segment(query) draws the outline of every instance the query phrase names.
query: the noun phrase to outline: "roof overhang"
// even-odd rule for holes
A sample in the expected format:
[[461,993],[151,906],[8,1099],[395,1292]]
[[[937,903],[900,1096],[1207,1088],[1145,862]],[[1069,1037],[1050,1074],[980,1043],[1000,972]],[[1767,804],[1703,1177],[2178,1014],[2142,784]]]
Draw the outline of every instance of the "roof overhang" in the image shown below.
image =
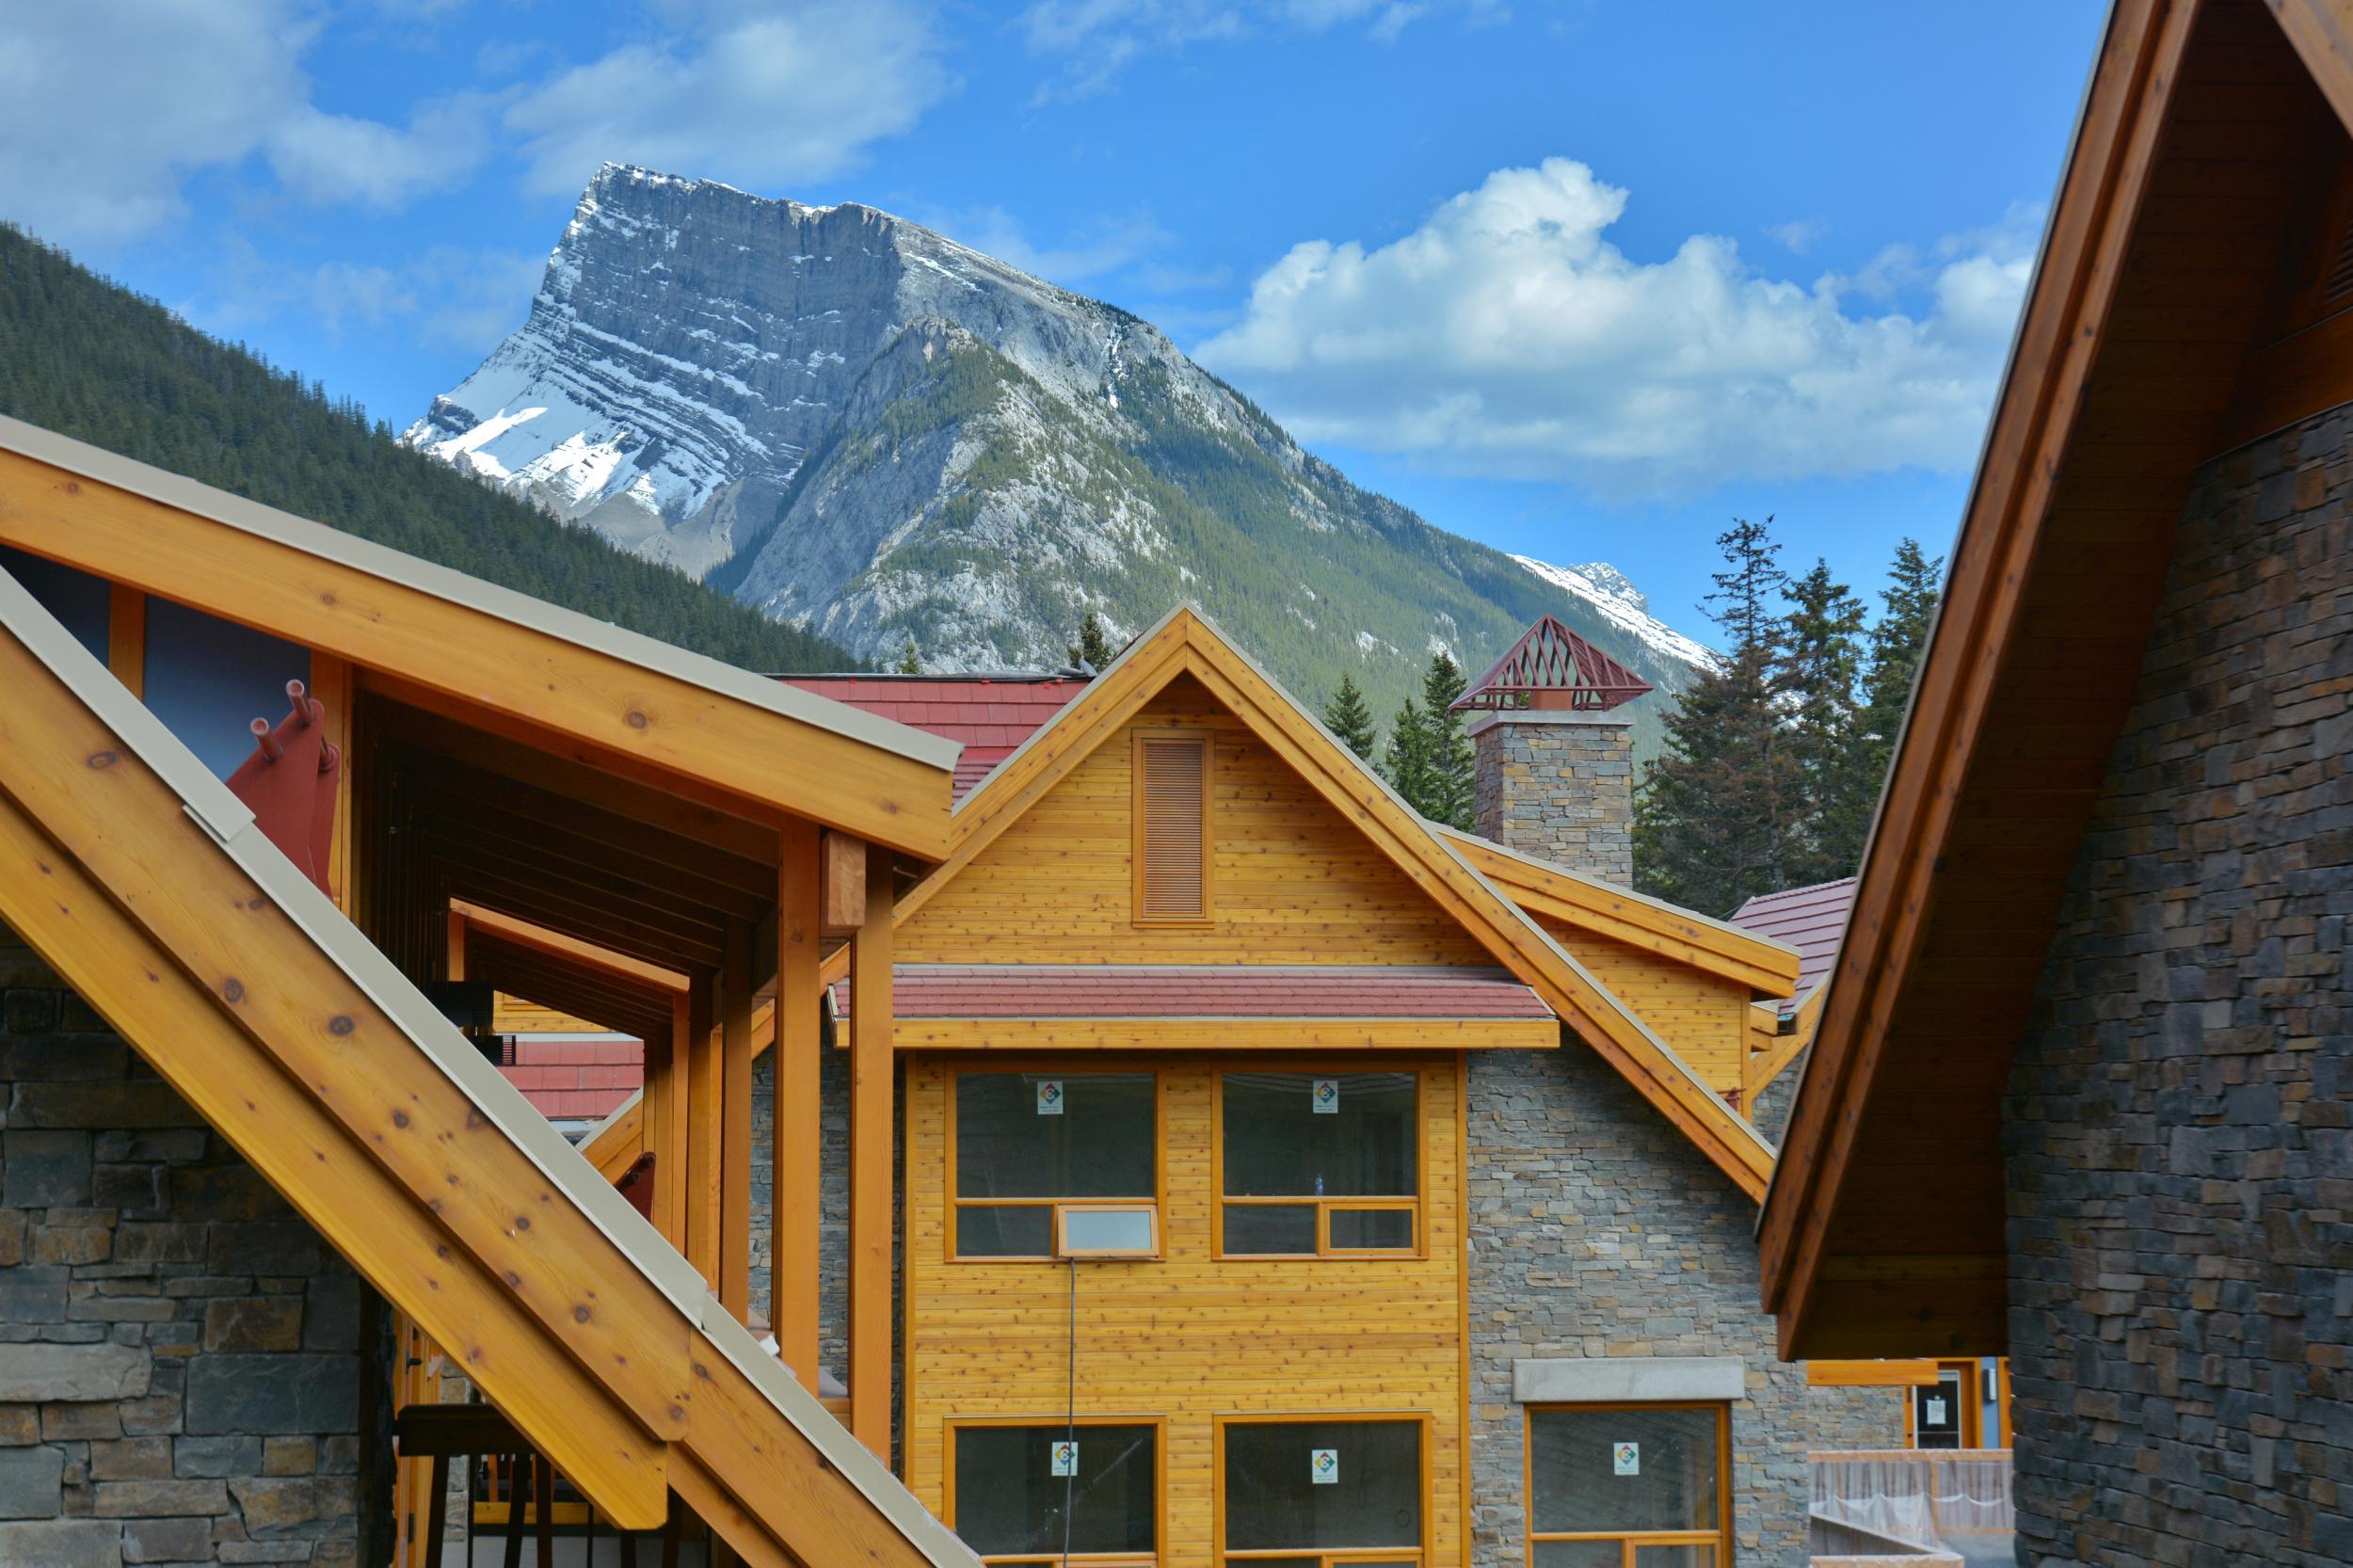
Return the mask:
[[15,420],[0,417],[0,542],[305,645],[508,722],[536,745],[561,753],[576,747],[659,784],[688,780],[740,804],[747,816],[802,816],[925,860],[945,854],[956,744],[908,728]]
[[2344,160],[2353,78],[2342,0],[2119,0],[2109,19],[1954,553],[1948,580],[1759,1229],[1766,1291],[1785,1358],[1998,1353],[2006,1343],[2007,1266],[2000,1103],[2071,869],[2133,695],[2179,519],[2196,470],[2232,445],[2353,397],[2352,355],[2285,374],[2264,332],[2285,244],[2330,160]]

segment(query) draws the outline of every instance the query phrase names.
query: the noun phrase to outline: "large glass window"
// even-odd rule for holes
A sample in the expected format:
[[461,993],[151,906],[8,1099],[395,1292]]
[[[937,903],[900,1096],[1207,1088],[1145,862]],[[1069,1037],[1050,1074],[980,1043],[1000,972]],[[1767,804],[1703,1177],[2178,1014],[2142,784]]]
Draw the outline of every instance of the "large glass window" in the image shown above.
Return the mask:
[[954,1087],[955,1145],[953,1255],[962,1257],[1040,1258],[1057,1256],[1057,1211],[1151,1203],[1157,1199],[1158,1141],[1156,1079],[1149,1073],[973,1072],[957,1075]]
[[0,545],[0,569],[5,569],[103,664],[109,657],[111,586],[106,580],[10,547]]
[[1325,1568],[1333,1562],[1418,1564],[1424,1548],[1423,1422],[1417,1418],[1308,1421],[1229,1420],[1220,1423],[1223,1554],[1227,1562],[1259,1568]]
[[1418,1078],[1410,1072],[1318,1074],[1232,1071],[1222,1079],[1220,1246],[1223,1256],[1365,1256],[1414,1252],[1419,1244],[1418,1160]]
[[1539,1407],[1529,1412],[1528,1507],[1531,1568],[1731,1568],[1725,1463],[1729,1412],[1721,1404]]
[[217,776],[226,778],[256,749],[248,722],[257,717],[275,723],[289,712],[286,681],[311,679],[309,652],[305,648],[160,598],[147,600],[143,699],[152,712]]
[[950,1526],[985,1560],[992,1563],[1059,1562],[1064,1556],[1101,1563],[1147,1564],[1155,1560],[1158,1525],[1157,1429],[1151,1425],[1078,1425],[1070,1463],[1057,1465],[1058,1451],[1072,1436],[1068,1426],[1058,1422],[1033,1426],[968,1425],[953,1428],[953,1479]]

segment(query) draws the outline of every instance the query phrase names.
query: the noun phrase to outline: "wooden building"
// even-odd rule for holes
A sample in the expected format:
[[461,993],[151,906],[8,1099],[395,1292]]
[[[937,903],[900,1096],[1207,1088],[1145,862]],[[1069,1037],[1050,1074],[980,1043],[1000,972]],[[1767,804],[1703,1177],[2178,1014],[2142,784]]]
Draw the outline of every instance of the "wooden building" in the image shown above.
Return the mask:
[[[1736,1107],[1791,1055],[1779,1014],[1800,973],[1795,950],[1537,857],[1424,823],[1195,612],[1179,609],[1087,683],[873,676],[811,681],[838,698],[991,745],[995,764],[966,775],[946,856],[896,900],[892,1039],[903,1067],[899,1463],[909,1486],[994,1562],[1078,1556],[1181,1565],[1278,1560],[1492,1564],[1574,1551],[1715,1563],[1797,1560],[1805,1545],[1804,1452],[1899,1442],[1902,1406],[1880,1389],[1817,1388],[1771,1366],[1769,1321],[1753,1309],[1752,1215],[1773,1153]],[[1611,1432],[1653,1452],[1655,1486],[1638,1505],[1588,1497]],[[632,1107],[588,1144],[608,1172],[635,1158],[644,1119]],[[827,965],[841,1037],[856,1032],[866,981],[843,959]],[[1076,1472],[1057,1477],[1052,1453],[1076,1434]]]
[[2325,0],[2121,0],[2111,13],[1855,904],[1762,1223],[1768,1294],[1787,1356],[2010,1358],[2020,1561],[2341,1563],[2351,1559],[2352,1266],[2343,1219],[2346,1082],[2353,662],[2353,467],[2352,16]]
[[[0,421],[0,921],[28,952],[8,968],[10,1083],[0,1388],[58,1414],[10,1459],[0,1559],[67,1563],[226,1553],[230,1560],[431,1561],[441,1506],[434,1467],[485,1448],[536,1462],[536,1518],[548,1519],[555,1474],[610,1532],[691,1520],[746,1562],[967,1564],[971,1559],[867,1449],[888,1448],[891,1099],[888,905],[896,869],[947,853],[953,745],[13,422]],[[871,1186],[852,1179],[850,1288],[883,1326],[850,1344],[845,1430],[813,1394],[816,1236],[785,1223],[773,1276],[782,1362],[749,1333],[749,1170],[757,1160],[786,1192],[817,1187],[815,1144],[749,1146],[751,1028],[765,997],[783,1060],[813,1065],[820,1048],[819,965],[838,946],[871,978],[851,1110]],[[650,1222],[564,1142],[428,999],[456,980],[494,986],[647,1040]],[[300,816],[295,832],[222,786],[255,745],[245,720],[283,711],[289,678],[312,693],[264,750],[304,729],[302,761],[246,762],[239,781]],[[461,1410],[407,1404],[426,1360],[462,1373],[489,1402]]]

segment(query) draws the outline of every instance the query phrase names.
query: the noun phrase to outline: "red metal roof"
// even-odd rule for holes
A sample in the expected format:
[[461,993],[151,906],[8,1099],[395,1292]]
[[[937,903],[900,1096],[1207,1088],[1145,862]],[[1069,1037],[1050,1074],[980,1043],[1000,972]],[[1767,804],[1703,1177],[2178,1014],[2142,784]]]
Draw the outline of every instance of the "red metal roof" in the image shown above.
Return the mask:
[[801,689],[960,743],[966,747],[953,771],[953,796],[958,800],[1063,708],[1088,684],[1084,678],[1015,674],[977,676],[824,675],[780,678]]
[[1521,709],[1598,712],[1612,709],[1655,689],[1627,667],[1567,628],[1555,615],[1544,614],[1501,658],[1449,705],[1452,710]]
[[536,1039],[524,1035],[515,1040],[516,1064],[500,1067],[503,1074],[544,1115],[552,1120],[600,1119],[610,1114],[641,1087],[643,1080],[643,1046],[634,1040]]
[[[1553,1016],[1532,990],[1504,970],[1417,966],[1182,966],[904,965],[894,968],[894,1015],[901,1018],[1165,1018],[1546,1019]],[[848,982],[836,984],[833,1000],[839,1016],[848,1016]]]
[[1794,998],[1781,1005],[1785,1015],[1792,1012],[1833,969],[1858,880],[1852,876],[1825,883],[1780,890],[1752,898],[1731,916],[1732,923],[1798,949],[1801,962]]

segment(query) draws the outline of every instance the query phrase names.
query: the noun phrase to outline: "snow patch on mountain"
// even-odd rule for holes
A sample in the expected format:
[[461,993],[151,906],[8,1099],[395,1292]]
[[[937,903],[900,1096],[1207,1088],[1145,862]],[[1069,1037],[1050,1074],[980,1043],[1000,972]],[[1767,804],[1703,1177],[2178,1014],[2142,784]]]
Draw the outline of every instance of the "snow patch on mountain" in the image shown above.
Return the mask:
[[1613,626],[1634,637],[1661,655],[1703,671],[1713,668],[1719,660],[1715,651],[1651,616],[1647,600],[1627,578],[1609,564],[1596,562],[1574,566],[1555,566],[1529,556],[1514,554],[1512,558],[1530,573],[1588,604]]

